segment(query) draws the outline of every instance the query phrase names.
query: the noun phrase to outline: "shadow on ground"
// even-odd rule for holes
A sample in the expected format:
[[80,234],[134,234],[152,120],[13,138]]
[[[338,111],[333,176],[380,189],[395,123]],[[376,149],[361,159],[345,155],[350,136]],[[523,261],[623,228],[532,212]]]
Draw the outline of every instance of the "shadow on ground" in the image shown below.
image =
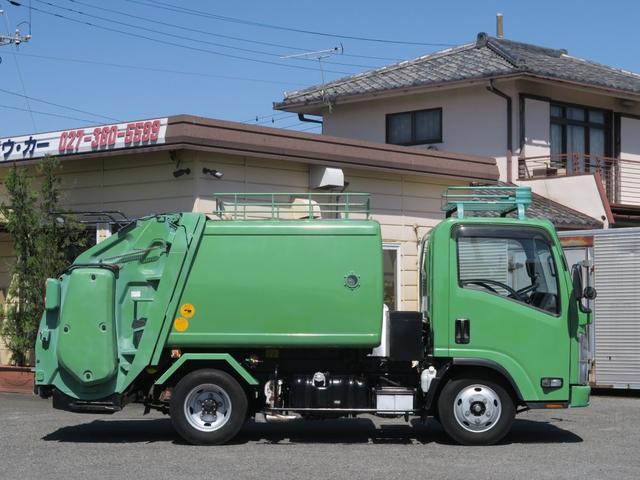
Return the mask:
[[[376,425],[371,419],[364,418],[356,419],[312,420],[295,420],[284,423],[262,423],[248,422],[232,443],[237,444],[251,443],[286,444],[314,443],[319,444],[427,444],[431,443],[452,444],[436,421],[430,420],[424,425],[416,419],[410,423],[404,423]],[[78,443],[143,443],[164,442],[183,443],[175,433],[168,418],[156,420],[97,420],[87,423],[61,428],[43,437],[45,441]],[[582,438],[554,423],[516,419],[511,432],[500,444],[567,443],[582,442]]]

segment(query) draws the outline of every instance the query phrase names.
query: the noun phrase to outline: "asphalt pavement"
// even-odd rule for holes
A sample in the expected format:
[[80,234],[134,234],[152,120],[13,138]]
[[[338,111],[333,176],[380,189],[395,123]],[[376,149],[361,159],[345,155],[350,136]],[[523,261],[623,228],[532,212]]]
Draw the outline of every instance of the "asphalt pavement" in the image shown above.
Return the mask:
[[75,414],[53,410],[50,401],[24,395],[0,394],[0,479],[133,479],[233,479],[256,478],[261,480],[324,479],[344,478],[355,479],[484,479],[640,479],[640,397],[594,397],[590,408],[558,411],[531,411],[518,416],[512,431],[501,444],[489,447],[463,447],[451,444],[435,421],[406,423],[403,419],[384,419],[368,416],[355,419],[299,421],[278,424],[248,423],[232,445],[197,447],[183,444],[173,431],[169,419],[156,412],[142,417],[142,408],[130,405],[122,412],[109,416]]

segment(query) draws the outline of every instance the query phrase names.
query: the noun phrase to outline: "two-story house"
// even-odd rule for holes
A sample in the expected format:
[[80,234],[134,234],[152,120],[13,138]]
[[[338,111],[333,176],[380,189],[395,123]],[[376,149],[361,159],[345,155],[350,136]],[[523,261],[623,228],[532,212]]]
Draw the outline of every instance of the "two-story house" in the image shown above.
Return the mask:
[[548,48],[492,37],[480,32],[474,42],[301,90],[285,93],[284,99],[274,105],[276,109],[299,113],[303,120],[307,114],[322,116],[323,134],[496,157],[502,181],[530,185],[535,192],[604,222],[605,226],[640,225],[640,75],[572,56],[565,50]]

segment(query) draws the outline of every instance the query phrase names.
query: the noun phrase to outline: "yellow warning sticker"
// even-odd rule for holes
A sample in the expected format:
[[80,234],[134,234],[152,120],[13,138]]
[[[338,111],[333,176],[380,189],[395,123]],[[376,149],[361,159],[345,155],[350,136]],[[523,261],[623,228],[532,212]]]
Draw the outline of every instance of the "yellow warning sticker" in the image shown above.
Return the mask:
[[188,318],[192,318],[195,314],[195,309],[194,305],[189,303],[184,303],[180,308],[180,312],[183,317]]
[[189,324],[188,320],[183,317],[179,317],[174,320],[174,326],[175,330],[179,332],[183,332],[187,330],[189,326]]

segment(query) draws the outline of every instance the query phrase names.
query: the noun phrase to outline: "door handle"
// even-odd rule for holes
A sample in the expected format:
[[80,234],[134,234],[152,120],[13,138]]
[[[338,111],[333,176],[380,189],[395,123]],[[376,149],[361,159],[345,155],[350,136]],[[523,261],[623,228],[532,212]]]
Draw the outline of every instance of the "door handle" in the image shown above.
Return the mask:
[[466,318],[457,318],[455,321],[455,343],[460,344],[468,344],[470,341],[470,320]]

